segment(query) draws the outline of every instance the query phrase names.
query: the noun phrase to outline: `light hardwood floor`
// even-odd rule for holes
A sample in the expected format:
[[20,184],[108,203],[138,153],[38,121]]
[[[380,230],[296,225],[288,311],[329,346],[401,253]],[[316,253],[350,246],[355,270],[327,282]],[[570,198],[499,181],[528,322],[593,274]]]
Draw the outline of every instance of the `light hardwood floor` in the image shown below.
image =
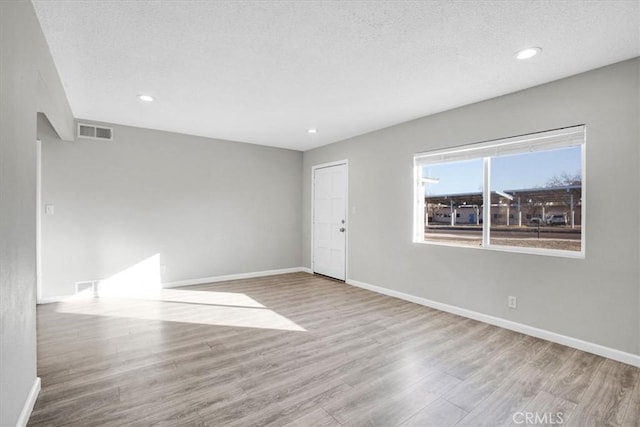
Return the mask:
[[640,422],[640,369],[549,342],[304,273],[282,275],[166,290],[161,295],[122,299],[105,297],[38,306],[38,371],[43,386],[28,426],[224,426],[302,426],[427,426],[526,425],[526,414],[550,425],[591,426],[638,426]]

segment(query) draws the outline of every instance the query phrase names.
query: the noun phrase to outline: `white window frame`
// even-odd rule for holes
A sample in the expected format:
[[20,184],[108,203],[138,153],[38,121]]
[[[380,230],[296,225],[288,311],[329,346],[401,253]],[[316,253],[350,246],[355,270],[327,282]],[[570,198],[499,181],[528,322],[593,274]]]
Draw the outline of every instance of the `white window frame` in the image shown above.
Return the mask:
[[[586,214],[586,125],[578,125],[564,128],[449,148],[414,154],[414,219],[413,242],[424,244],[531,254],[576,258],[585,258]],[[482,242],[481,246],[470,246],[447,242],[425,240],[424,207],[425,196],[424,187],[425,183],[422,176],[422,167],[431,164],[439,164],[456,161],[476,159],[483,159],[483,197],[484,201],[490,193],[491,158],[506,154],[516,154],[562,148],[580,145],[581,149],[581,165],[582,183],[580,211],[581,209],[581,250],[577,251],[497,245],[490,245],[491,215],[491,203],[483,203],[483,215]]]

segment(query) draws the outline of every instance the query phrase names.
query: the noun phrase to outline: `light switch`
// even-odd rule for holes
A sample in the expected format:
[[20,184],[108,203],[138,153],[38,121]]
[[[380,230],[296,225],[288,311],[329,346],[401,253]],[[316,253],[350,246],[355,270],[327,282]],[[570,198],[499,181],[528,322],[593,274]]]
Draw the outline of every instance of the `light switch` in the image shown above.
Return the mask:
[[55,211],[54,205],[50,204],[46,204],[45,207],[45,215],[54,215]]

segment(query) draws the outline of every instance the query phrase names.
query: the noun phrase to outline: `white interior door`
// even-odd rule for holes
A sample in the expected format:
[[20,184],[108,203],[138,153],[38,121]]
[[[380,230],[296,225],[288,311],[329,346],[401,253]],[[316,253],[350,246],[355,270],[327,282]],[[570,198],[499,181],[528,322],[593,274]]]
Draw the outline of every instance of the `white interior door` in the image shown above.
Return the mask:
[[346,240],[347,226],[346,219],[347,177],[347,164],[340,164],[331,166],[314,168],[313,181],[313,272],[342,280],[346,280]]

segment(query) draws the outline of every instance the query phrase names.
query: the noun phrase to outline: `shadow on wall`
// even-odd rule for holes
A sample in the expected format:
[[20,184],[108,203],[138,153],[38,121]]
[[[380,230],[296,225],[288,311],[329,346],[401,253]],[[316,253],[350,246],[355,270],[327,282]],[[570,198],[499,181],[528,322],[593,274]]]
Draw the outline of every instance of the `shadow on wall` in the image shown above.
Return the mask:
[[164,289],[161,282],[160,265],[160,254],[156,254],[126,269],[59,303],[56,311],[60,313],[122,317],[126,318],[224,326],[295,331],[307,331],[300,326],[244,294],[203,290],[175,289]]

